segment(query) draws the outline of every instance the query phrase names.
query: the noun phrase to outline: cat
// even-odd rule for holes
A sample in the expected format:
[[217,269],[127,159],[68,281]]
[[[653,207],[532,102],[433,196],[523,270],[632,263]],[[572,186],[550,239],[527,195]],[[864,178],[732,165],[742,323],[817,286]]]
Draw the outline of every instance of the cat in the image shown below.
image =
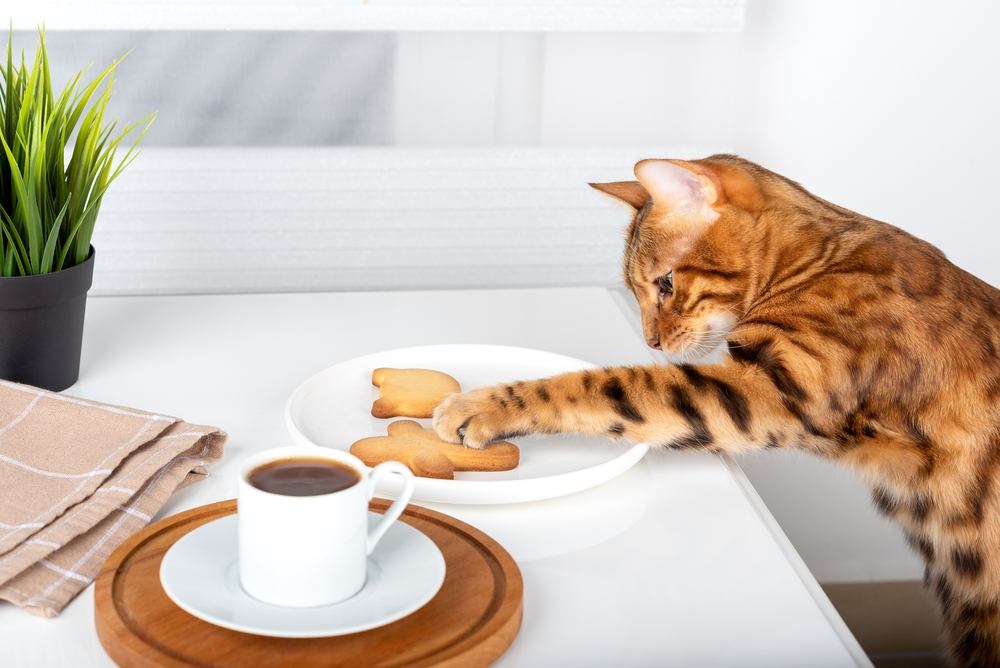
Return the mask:
[[637,180],[591,185],[634,209],[624,255],[624,281],[639,303],[646,343],[668,355],[672,364],[609,368],[482,388],[449,397],[435,412],[434,427],[441,438],[474,447],[529,434],[569,432],[600,435],[669,448],[732,453],[765,448],[798,448],[842,463],[857,471],[870,486],[876,508],[903,526],[908,541],[926,562],[925,583],[937,596],[945,622],[945,640],[954,663],[964,666],[1000,666],[1000,319],[1000,291],[950,263],[937,248],[901,230],[820,199],[790,180],[731,154],[697,160],[642,160],[634,167]]

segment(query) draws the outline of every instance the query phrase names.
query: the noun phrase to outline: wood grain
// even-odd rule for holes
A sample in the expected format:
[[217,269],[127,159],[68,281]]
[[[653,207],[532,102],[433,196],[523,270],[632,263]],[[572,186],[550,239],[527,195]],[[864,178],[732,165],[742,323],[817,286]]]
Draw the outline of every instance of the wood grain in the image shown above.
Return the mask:
[[[95,588],[95,620],[100,641],[112,659],[121,666],[380,666],[487,666],[497,659],[510,645],[520,628],[522,613],[522,579],[516,563],[500,545],[479,530],[443,514],[411,505],[400,519],[425,533],[442,550],[447,566],[445,581],[435,598],[417,612],[390,625],[347,636],[310,639],[285,639],[250,635],[217,627],[181,611],[166,595],[159,582],[161,558],[173,543],[196,527],[235,512],[235,501],[230,500],[196,508],[153,524],[121,545],[109,558],[98,575]],[[376,498],[370,508],[383,513],[389,502]]]

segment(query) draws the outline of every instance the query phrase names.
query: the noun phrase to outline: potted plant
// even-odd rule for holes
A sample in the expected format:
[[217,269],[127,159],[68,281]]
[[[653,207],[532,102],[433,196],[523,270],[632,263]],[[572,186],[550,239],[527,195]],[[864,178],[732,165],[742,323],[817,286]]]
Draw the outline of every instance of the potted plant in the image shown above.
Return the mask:
[[[95,253],[91,241],[101,202],[109,186],[137,156],[137,147],[153,121],[154,115],[116,131],[116,122],[104,121],[118,59],[87,84],[81,84],[84,71],[79,73],[55,96],[51,82],[44,30],[40,30],[33,65],[28,69],[22,52],[18,65],[13,59],[13,33],[9,31],[6,64],[0,75],[0,377],[57,391],[69,387],[78,379],[86,296],[92,281]],[[125,154],[116,163],[116,154],[123,141],[135,132],[135,137]]]

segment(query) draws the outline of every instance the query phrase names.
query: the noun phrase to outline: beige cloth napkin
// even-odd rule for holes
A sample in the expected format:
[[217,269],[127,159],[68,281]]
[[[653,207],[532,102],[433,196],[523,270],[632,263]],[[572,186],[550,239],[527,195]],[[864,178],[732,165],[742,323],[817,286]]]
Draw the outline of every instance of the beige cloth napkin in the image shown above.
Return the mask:
[[220,460],[227,435],[219,429],[189,424],[171,417],[79,399],[0,380],[0,597],[38,615],[53,617],[93,580],[108,555],[128,537],[147,524],[177,488],[207,476],[204,464]]

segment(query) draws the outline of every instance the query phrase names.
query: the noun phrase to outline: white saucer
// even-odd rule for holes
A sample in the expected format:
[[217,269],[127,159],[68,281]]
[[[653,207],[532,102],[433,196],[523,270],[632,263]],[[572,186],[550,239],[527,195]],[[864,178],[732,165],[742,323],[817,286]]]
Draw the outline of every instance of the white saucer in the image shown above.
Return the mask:
[[[415,612],[434,597],[444,581],[446,562],[434,542],[418,530],[400,521],[394,523],[376,547],[368,561],[368,577],[365,587],[355,596],[338,604],[309,608],[290,608],[267,604],[251,597],[244,592],[239,582],[237,552],[237,516],[233,514],[198,527],[176,542],[163,557],[160,570],[161,584],[171,600],[188,613],[212,624],[240,632],[266,636],[295,638],[328,637],[360,632],[388,624]],[[379,514],[369,513],[369,525],[381,518]]]

